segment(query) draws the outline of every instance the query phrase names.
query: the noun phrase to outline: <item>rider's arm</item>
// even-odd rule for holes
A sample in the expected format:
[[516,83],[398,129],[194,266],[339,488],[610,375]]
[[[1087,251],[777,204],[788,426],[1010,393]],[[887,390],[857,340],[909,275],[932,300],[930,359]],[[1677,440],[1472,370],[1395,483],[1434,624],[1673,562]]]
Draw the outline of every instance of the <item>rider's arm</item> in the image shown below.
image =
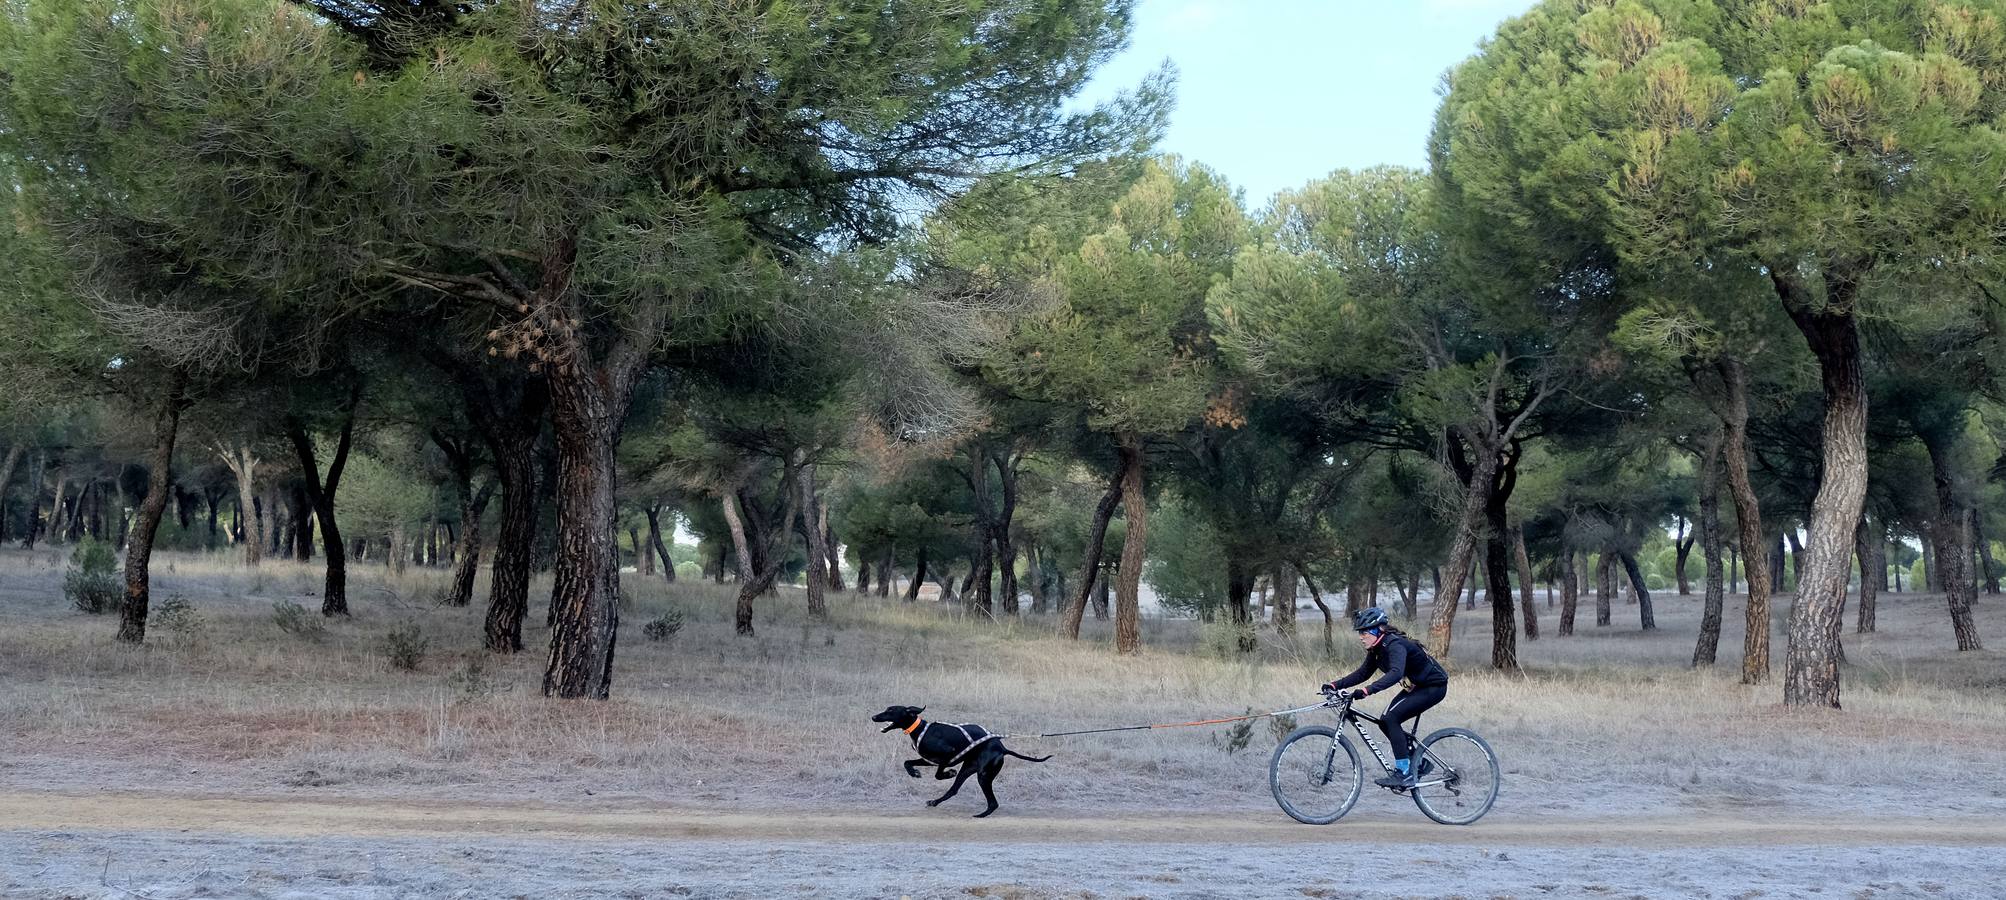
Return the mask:
[[1397,684],[1405,675],[1407,651],[1404,642],[1396,640],[1383,641],[1379,648],[1384,650],[1384,675],[1379,679],[1365,688],[1366,694],[1377,694]]
[[1372,654],[1368,653],[1366,658],[1358,669],[1330,683],[1334,687],[1338,689],[1347,688],[1365,681],[1373,671]]

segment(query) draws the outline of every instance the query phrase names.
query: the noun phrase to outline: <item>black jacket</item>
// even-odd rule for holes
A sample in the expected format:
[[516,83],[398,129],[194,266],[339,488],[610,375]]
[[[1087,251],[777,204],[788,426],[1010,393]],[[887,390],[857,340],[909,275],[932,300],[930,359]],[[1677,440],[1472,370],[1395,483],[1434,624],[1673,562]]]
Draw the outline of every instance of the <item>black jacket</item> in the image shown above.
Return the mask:
[[1445,686],[1449,683],[1446,672],[1419,644],[1403,635],[1388,634],[1370,650],[1359,668],[1333,683],[1341,690],[1365,681],[1375,670],[1385,673],[1379,680],[1367,686],[1368,694],[1380,693],[1405,678],[1415,687]]

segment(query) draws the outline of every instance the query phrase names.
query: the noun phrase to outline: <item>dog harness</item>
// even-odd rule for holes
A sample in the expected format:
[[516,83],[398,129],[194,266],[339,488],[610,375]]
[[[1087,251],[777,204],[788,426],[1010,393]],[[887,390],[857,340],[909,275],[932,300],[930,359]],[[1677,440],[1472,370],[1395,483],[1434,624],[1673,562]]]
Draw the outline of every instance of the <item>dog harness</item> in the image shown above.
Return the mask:
[[[964,724],[943,724],[942,728],[952,728],[958,730],[969,743],[945,763],[935,763],[936,767],[944,768],[951,767],[959,763],[980,746],[1002,736],[987,732],[979,726]],[[927,755],[918,748],[927,730],[936,724],[917,719],[905,731],[912,740],[915,749],[923,758]],[[971,734],[969,728],[974,728],[980,735]]]

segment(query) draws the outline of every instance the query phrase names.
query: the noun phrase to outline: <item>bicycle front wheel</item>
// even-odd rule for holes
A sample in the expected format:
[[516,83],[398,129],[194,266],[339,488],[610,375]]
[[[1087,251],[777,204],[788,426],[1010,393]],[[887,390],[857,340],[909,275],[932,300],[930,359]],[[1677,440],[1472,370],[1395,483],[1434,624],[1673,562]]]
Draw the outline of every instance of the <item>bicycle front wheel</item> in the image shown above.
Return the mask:
[[1317,825],[1330,824],[1345,815],[1356,803],[1362,790],[1363,778],[1356,751],[1330,726],[1306,726],[1295,730],[1284,739],[1271,758],[1270,773],[1271,791],[1282,810],[1299,822]]
[[1422,740],[1413,756],[1421,767],[1417,786],[1410,792],[1420,811],[1436,822],[1451,825],[1466,825],[1475,822],[1490,810],[1498,794],[1501,777],[1496,756],[1485,741],[1466,728],[1447,728],[1432,733]]

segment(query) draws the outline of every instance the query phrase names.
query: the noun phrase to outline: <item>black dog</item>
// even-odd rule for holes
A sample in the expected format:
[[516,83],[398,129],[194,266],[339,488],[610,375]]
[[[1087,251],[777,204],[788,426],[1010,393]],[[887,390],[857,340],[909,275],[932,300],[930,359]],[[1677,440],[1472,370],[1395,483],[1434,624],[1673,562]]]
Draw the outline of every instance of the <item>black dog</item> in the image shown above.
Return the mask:
[[926,722],[919,717],[924,707],[890,706],[872,717],[873,722],[888,723],[881,733],[902,730],[909,736],[919,757],[903,762],[906,773],[913,778],[921,777],[916,765],[936,766],[936,780],[955,779],[953,785],[940,797],[928,802],[926,806],[933,807],[953,797],[971,774],[975,775],[987,801],[987,808],[974,817],[987,817],[999,807],[992,785],[1007,756],[1034,762],[1044,762],[1051,757],[1029,757],[1006,748],[998,736],[977,725]]

